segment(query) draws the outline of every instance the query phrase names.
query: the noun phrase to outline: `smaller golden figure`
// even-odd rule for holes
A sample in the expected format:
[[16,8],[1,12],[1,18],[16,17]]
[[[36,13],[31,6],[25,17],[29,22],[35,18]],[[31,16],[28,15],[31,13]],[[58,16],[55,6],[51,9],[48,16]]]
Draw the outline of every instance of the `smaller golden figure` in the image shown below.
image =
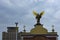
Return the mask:
[[33,14],[36,16],[37,24],[40,24],[40,20],[42,16],[44,13],[44,11],[42,11],[39,15],[37,12],[33,11]]

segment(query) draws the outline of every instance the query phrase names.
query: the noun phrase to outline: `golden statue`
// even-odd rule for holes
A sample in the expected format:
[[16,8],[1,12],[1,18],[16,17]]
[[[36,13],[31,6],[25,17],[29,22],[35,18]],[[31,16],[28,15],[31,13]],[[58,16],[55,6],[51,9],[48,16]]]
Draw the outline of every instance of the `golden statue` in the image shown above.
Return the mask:
[[37,24],[40,24],[40,20],[42,16],[44,13],[44,11],[42,11],[39,15],[37,12],[33,11],[33,14],[36,16]]

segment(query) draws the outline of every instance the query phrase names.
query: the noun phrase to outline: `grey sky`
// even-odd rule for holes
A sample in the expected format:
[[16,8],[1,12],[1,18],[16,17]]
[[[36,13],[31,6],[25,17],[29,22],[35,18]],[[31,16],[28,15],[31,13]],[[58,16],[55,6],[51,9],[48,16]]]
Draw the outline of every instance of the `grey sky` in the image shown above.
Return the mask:
[[18,22],[19,23],[18,27],[19,25],[19,31],[22,31],[23,30],[23,26],[26,25],[26,30],[29,31],[34,27],[34,25],[36,22],[35,18],[32,12],[34,10],[39,13],[44,10],[45,12],[45,13],[41,19],[41,23],[45,25],[43,26],[47,29],[49,30],[47,31],[51,31],[51,26],[54,25],[55,27],[55,31],[57,31],[60,36],[60,30],[59,32],[60,26],[60,0],[0,0],[0,36],[1,34],[0,38],[1,36],[0,40],[2,40],[2,32],[5,31],[6,31],[6,27],[11,26],[15,26],[15,24],[13,23]]

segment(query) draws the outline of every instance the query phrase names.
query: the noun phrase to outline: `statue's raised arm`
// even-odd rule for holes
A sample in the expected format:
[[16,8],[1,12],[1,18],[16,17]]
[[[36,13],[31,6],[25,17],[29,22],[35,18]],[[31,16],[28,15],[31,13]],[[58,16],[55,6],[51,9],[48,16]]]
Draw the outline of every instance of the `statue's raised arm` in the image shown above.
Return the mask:
[[37,12],[33,11],[33,14],[36,16],[37,24],[40,24],[40,20],[42,16],[44,13],[44,11],[42,11],[39,15]]

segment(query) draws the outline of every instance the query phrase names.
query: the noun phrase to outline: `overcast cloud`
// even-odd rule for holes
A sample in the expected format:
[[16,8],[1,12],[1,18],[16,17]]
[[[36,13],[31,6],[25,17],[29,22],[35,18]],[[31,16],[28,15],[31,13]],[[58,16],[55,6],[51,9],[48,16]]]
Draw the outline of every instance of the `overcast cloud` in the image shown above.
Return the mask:
[[0,33],[1,37],[0,35],[0,40],[2,40],[2,32],[5,31],[6,31],[7,27],[10,26],[15,26],[15,24],[13,23],[18,22],[19,23],[18,27],[19,25],[19,31],[22,31],[23,30],[23,26],[26,25],[26,30],[29,31],[34,27],[34,25],[36,22],[35,18],[32,12],[34,10],[39,13],[44,10],[45,12],[45,13],[41,19],[41,23],[45,25],[43,26],[47,29],[49,30],[47,31],[51,31],[51,26],[54,25],[55,27],[55,31],[59,33],[57,34],[60,35],[60,30],[59,32],[60,26],[60,0],[0,0]]

